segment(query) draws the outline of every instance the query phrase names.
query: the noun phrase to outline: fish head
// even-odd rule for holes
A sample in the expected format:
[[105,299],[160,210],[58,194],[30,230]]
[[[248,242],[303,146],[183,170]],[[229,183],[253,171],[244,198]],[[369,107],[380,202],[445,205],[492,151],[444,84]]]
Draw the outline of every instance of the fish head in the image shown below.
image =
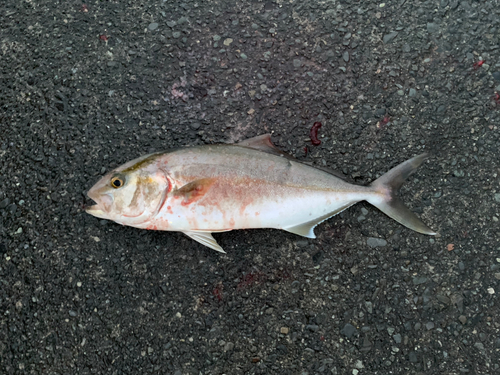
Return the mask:
[[86,193],[96,204],[86,208],[86,212],[96,217],[115,221],[124,225],[136,226],[147,222],[156,215],[164,202],[169,190],[169,181],[166,174],[152,162],[145,162],[149,156],[134,160],[112,171],[104,176]]

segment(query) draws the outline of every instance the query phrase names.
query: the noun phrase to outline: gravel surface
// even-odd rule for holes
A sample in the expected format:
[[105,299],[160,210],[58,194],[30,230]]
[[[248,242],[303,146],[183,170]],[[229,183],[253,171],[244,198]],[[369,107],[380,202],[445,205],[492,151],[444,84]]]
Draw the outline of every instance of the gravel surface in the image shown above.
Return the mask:
[[[500,196],[500,9],[498,1],[285,1],[272,2],[124,0],[112,1],[4,0],[0,15],[0,374],[500,374],[500,242],[499,238]],[[232,142],[271,132],[276,145],[299,159],[343,172],[350,181],[365,185],[399,163],[424,151],[434,155],[402,189],[403,200],[439,235],[431,238],[404,228],[364,202],[317,226],[315,241],[277,230],[243,230],[214,235],[228,253],[222,256],[179,233],[144,231],[99,220],[84,213],[85,193],[105,172],[140,155],[173,147]],[[311,145],[309,129],[320,121],[319,146]]]

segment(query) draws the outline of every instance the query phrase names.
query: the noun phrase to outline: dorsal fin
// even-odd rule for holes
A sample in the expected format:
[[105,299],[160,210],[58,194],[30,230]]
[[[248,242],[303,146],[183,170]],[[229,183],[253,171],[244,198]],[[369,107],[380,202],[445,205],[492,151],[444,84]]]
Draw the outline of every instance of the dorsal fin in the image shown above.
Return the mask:
[[291,160],[296,160],[294,157],[280,150],[272,143],[271,138],[271,134],[265,134],[251,138],[250,138],[235,144],[236,145],[250,148],[265,152],[271,154],[284,157]]
[[242,146],[251,148],[268,153],[275,155],[284,157],[291,160],[304,164],[323,171],[345,180],[346,176],[339,172],[326,167],[319,166],[315,165],[311,162],[301,161],[290,155],[280,150],[272,143],[271,138],[271,134],[266,134],[255,137],[245,140],[235,144],[238,146]]

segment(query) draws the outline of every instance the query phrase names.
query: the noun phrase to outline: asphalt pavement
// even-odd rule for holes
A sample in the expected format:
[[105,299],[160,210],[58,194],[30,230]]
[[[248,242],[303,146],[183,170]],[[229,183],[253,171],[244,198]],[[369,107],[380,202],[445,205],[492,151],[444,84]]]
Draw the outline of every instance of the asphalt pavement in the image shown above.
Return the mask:
[[[112,1],[5,0],[0,11],[0,374],[168,374],[180,375],[237,374],[500,374],[500,26],[499,1],[297,1]],[[401,189],[402,200],[438,234],[430,237],[408,230],[367,203],[360,203],[317,226],[315,240],[272,229],[232,231],[213,235],[228,254],[212,251],[180,233],[138,230],[86,215],[87,191],[104,173],[138,156],[175,147],[234,142],[269,132],[276,146],[302,161],[341,172],[351,182],[365,185],[403,161],[426,151],[432,155]],[[321,121],[317,144],[310,128]]]

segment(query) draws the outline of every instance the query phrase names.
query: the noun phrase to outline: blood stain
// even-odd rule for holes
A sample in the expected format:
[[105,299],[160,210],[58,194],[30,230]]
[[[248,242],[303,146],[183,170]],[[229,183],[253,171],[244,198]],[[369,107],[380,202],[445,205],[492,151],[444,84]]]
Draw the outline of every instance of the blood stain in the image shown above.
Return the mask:
[[259,283],[264,281],[268,278],[267,277],[264,273],[260,272],[253,272],[253,271],[243,276],[240,282],[238,283],[237,288],[238,291],[250,287],[251,285]]
[[311,128],[310,131],[310,135],[311,143],[316,146],[320,145],[321,144],[321,140],[318,139],[318,131],[322,126],[321,122],[315,122]]
[[220,302],[223,298],[223,286],[222,282],[221,282],[217,284],[213,290],[213,294]]
[[377,125],[377,128],[381,129],[382,128],[389,123],[391,119],[390,117],[386,115],[382,120],[381,119]]
[[474,70],[476,70],[482,66],[485,62],[485,60],[480,60],[476,62],[473,65]]
[[495,92],[494,96],[493,94],[493,99],[497,105],[500,105],[500,94],[497,92]]

